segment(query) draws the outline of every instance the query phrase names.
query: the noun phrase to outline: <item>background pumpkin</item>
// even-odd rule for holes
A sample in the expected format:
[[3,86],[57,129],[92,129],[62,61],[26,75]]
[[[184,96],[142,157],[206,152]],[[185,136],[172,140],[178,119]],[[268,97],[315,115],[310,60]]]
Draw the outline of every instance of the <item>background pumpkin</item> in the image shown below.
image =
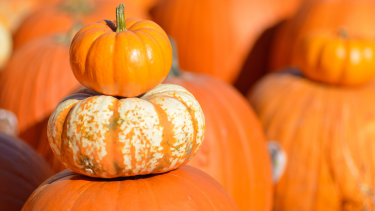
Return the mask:
[[317,83],[303,77],[286,72],[287,73],[275,73],[267,76],[256,85],[253,92],[249,95],[249,99],[258,115],[264,128],[268,139],[278,141],[286,151],[288,158],[288,162],[285,173],[275,187],[275,210],[317,210],[321,211],[330,210],[369,210],[370,202],[373,198],[372,192],[374,191],[375,157],[373,152],[375,148],[375,113],[374,109],[375,101],[375,82],[359,87],[353,88],[330,86],[325,84]]
[[101,94],[85,88],[61,101],[49,119],[47,132],[49,143],[54,153],[64,165],[67,168],[77,173],[93,177],[110,178],[161,173],[175,169],[189,162],[199,149],[204,137],[205,129],[205,122],[203,113],[199,104],[191,93],[179,85],[161,84],[139,97],[118,99],[114,97]]
[[75,22],[78,22],[84,25],[97,22],[104,19],[109,20],[116,20],[115,9],[118,4],[124,2],[126,6],[125,11],[127,17],[135,17],[145,19],[150,19],[145,10],[143,8],[135,7],[131,1],[108,0],[110,1],[102,0],[66,0],[62,2],[44,7],[27,17],[21,25],[14,36],[14,48],[17,48],[23,44],[37,37],[58,32],[66,32],[72,27]]
[[238,75],[244,62],[246,57],[255,41],[265,29],[271,26],[287,16],[291,15],[301,0],[290,0],[286,1],[270,0],[259,1],[257,0],[223,0],[219,1],[199,0],[169,0],[167,1],[161,1],[151,12],[154,20],[172,37],[176,40],[179,46],[179,51],[181,68],[190,71],[210,74],[215,77],[230,83],[234,82]]
[[0,131],[0,179],[1,177],[0,184],[1,185],[0,192],[0,210],[15,211],[20,210],[28,198],[37,187],[45,180],[52,175],[52,171],[42,157],[41,157],[26,144],[17,138],[6,135]]
[[177,84],[184,87],[192,93],[200,104],[205,115],[206,125],[206,131],[204,140],[201,148],[197,154],[188,164],[204,171],[217,180],[228,192],[237,204],[241,210],[271,210],[272,204],[271,169],[270,161],[266,146],[266,141],[260,125],[251,108],[244,98],[231,86],[208,75],[195,73],[181,72],[179,67],[175,41],[171,39],[172,47],[174,51],[172,68],[169,76],[163,83]]
[[270,70],[274,71],[289,66],[293,66],[292,59],[293,54],[296,53],[296,44],[313,31],[331,31],[343,28],[348,31],[349,34],[354,33],[362,37],[375,37],[375,28],[373,27],[375,23],[375,1],[369,0],[307,0],[296,15],[296,16],[284,23],[277,29],[273,43],[269,62],[268,62]]
[[1,132],[7,135],[17,137],[19,133],[18,122],[17,118],[14,114],[13,112],[4,109],[0,109],[0,132]]
[[344,31],[336,33],[313,33],[302,39],[301,42],[296,44],[297,46],[296,59],[293,58],[293,63],[300,68],[304,75],[309,78],[324,83],[333,85],[356,86],[365,84],[373,79],[375,75],[375,41],[372,39],[365,39],[351,35],[349,35]]
[[12,111],[17,117],[19,122],[20,136],[23,139],[34,148],[38,147],[40,136],[45,134],[41,134],[42,130],[47,124],[49,116],[53,111],[60,100],[82,87],[74,77],[69,64],[69,51],[70,37],[66,34],[60,35],[52,35],[40,38],[33,41],[16,50],[10,59],[7,65],[0,74],[0,107]]
[[67,209],[86,210],[105,210],[109,211],[116,210],[152,210],[156,208],[159,210],[200,210],[204,211],[215,210],[239,210],[235,203],[220,185],[212,178],[203,172],[190,166],[185,166],[167,173],[161,174],[122,178],[114,180],[107,180],[96,178],[92,178],[76,174],[66,170],[52,177],[39,186],[39,187],[28,200],[25,204],[22,210],[59,210],[63,207]]

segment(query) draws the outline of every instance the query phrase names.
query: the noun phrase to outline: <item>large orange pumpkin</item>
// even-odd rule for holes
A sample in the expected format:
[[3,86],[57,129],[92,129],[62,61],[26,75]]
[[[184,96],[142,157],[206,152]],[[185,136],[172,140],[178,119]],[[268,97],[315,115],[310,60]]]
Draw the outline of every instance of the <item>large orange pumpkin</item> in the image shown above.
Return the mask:
[[369,0],[307,0],[295,17],[281,25],[276,32],[269,63],[271,71],[280,70],[282,68],[295,65],[292,61],[292,56],[297,53],[297,44],[305,37],[309,34],[315,31],[330,31],[342,28],[346,29],[350,35],[350,33],[354,33],[360,36],[373,38],[375,35],[375,27],[373,27],[375,23],[375,1]]
[[92,178],[76,174],[68,170],[66,170],[52,177],[39,186],[25,204],[22,211],[35,210],[75,210],[79,211],[94,210],[119,211],[119,210],[140,211],[158,210],[165,211],[175,210],[186,211],[194,210],[201,211],[212,211],[216,210],[229,211],[239,210],[235,203],[220,185],[220,184],[203,172],[195,168],[189,166],[185,166],[176,170],[162,174],[150,175],[122,178],[112,180],[96,178]]
[[296,58],[292,62],[297,65],[308,78],[321,82],[329,84],[337,85],[352,86],[365,84],[373,79],[375,75],[375,40],[371,39],[365,39],[349,35],[342,30],[339,34],[325,33],[317,33],[311,34],[297,44]]
[[302,76],[287,72],[270,74],[258,83],[249,97],[250,101],[258,115],[264,128],[268,139],[278,141],[286,151],[288,158],[288,162],[285,173],[275,187],[275,210],[308,210],[331,211],[342,210],[346,211],[359,210],[369,210],[375,187],[374,179],[375,169],[375,109],[375,82],[365,85],[352,88],[334,86],[316,82]]
[[[163,83],[177,84],[183,86],[193,94],[200,104],[205,115],[206,127],[206,131],[204,141],[200,150],[194,158],[189,163],[189,164],[206,172],[220,183],[228,192],[235,201],[241,210],[252,210],[267,211],[271,210],[272,202],[271,168],[269,156],[266,147],[266,141],[259,123],[250,106],[242,96],[231,86],[208,75],[195,73],[181,72],[178,65],[178,59],[177,52],[174,51],[174,60],[170,75]],[[172,45],[175,51],[175,42],[171,40]]]
[[125,20],[124,13],[124,5],[120,4],[116,10],[117,16],[116,21],[113,22],[105,20],[97,23],[89,24],[79,31],[73,39],[70,49],[70,63],[74,74],[78,81],[86,87],[90,89],[106,95],[126,97],[134,97],[144,93],[152,89],[162,82],[168,74],[172,64],[172,49],[168,38],[163,29],[155,23],[151,21],[142,20],[137,18],[129,18]]
[[[60,32],[66,32],[71,28],[75,22],[79,22],[84,25],[105,19],[114,20],[116,19],[115,10],[116,6],[124,1],[116,0],[111,0],[107,1],[103,0],[65,0],[65,1],[55,4],[47,6],[35,12],[25,19],[17,31],[14,37],[14,48],[17,48],[23,44],[37,37],[44,35]],[[132,1],[126,1],[126,13],[128,17],[135,17],[145,19],[149,19],[145,10],[139,7],[133,6]]]
[[69,61],[69,46],[70,40],[65,33],[60,35],[53,35],[37,39],[27,44],[16,50],[10,59],[7,65],[0,74],[0,107],[11,111],[17,116],[19,123],[20,137],[30,144],[30,145],[36,149],[43,129],[47,122],[49,117],[59,102],[65,97],[82,87],[75,78],[70,68]]
[[33,191],[45,180],[52,175],[52,171],[42,157],[41,157],[26,144],[17,138],[6,135],[4,133],[0,132],[0,186],[0,210],[13,211],[19,211]]
[[181,68],[190,71],[195,72],[206,73],[227,82],[234,82],[240,71],[246,57],[255,41],[262,32],[266,29],[292,13],[299,4],[300,0],[289,0],[285,1],[273,0],[223,0],[219,1],[201,0],[170,0],[166,1],[161,1],[151,12],[154,19],[170,36],[176,39],[179,47],[179,51]]
[[189,162],[197,152],[203,140],[205,131],[205,122],[203,113],[199,104],[192,95],[181,86],[162,84],[147,92],[139,98],[127,98],[117,99],[111,96],[103,95],[88,89],[83,89],[61,101],[49,119],[47,132],[50,145],[54,153],[67,168],[77,173],[94,177],[108,178],[161,173],[175,169]]

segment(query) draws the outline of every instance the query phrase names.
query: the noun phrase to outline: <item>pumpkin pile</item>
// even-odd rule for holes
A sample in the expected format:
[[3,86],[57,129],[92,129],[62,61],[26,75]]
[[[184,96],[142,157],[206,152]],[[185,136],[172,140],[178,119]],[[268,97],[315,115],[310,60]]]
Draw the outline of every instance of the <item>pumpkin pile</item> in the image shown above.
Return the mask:
[[294,62],[301,70],[302,74],[288,71],[268,75],[256,85],[249,98],[259,116],[268,138],[281,144],[289,157],[285,173],[275,187],[275,210],[367,210],[374,209],[374,186],[375,158],[374,154],[375,146],[375,84],[374,80],[375,72],[375,41],[371,38],[364,37],[339,30],[339,32],[314,32],[301,39],[297,44],[298,53],[292,58]]
[[102,21],[87,25],[76,34],[70,46],[70,62],[74,75],[80,83],[86,87],[61,101],[49,119],[47,131],[49,143],[54,154],[68,170],[63,171],[43,183],[33,194],[24,205],[23,210],[35,210],[76,209],[89,210],[93,208],[107,210],[148,210],[157,207],[161,210],[238,210],[237,206],[221,186],[212,178],[198,169],[184,165],[192,159],[202,144],[205,132],[205,119],[200,105],[191,93],[181,86],[169,84],[161,84],[169,72],[172,62],[172,49],[168,38],[163,29],[153,22],[132,18],[124,19],[124,5],[120,4],[116,10],[116,21]]

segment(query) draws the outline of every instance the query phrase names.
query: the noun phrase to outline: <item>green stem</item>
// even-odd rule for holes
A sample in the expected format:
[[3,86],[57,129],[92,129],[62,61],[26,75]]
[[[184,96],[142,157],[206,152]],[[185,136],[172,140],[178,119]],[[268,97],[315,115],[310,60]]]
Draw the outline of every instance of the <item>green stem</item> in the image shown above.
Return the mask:
[[182,75],[181,69],[180,69],[178,60],[177,47],[176,41],[171,37],[169,37],[170,42],[172,47],[173,53],[173,59],[172,66],[169,73],[167,77],[178,77]]
[[120,4],[116,9],[116,14],[117,28],[116,32],[118,33],[123,31],[127,31],[125,21],[125,8],[124,4]]
[[339,34],[342,38],[347,39],[348,38],[348,34],[346,30],[343,28],[342,27],[339,31]]

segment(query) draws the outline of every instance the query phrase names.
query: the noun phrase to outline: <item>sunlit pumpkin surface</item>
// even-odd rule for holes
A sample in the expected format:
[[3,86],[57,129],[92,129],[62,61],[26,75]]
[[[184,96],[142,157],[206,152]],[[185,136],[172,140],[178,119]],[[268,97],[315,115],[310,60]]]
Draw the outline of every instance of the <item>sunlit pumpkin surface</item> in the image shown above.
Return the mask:
[[257,84],[249,97],[250,101],[259,117],[264,128],[268,139],[278,141],[286,151],[288,157],[288,161],[285,173],[275,187],[275,211],[290,210],[343,211],[364,210],[372,206],[370,200],[374,199],[370,192],[374,191],[375,185],[373,178],[375,173],[375,109],[375,82],[361,87],[351,88],[332,86],[312,81],[303,77],[287,73],[275,73],[267,76]]
[[149,175],[108,180],[109,179],[92,178],[76,174],[68,170],[63,171],[44,182],[32,195],[25,204],[22,211],[37,210],[60,210],[83,211],[94,210],[119,211],[148,211],[152,210],[169,211],[173,210],[188,211],[194,210],[201,211],[239,211],[238,207],[221,186],[213,179],[202,171],[189,166],[185,166],[176,170],[163,174]]

